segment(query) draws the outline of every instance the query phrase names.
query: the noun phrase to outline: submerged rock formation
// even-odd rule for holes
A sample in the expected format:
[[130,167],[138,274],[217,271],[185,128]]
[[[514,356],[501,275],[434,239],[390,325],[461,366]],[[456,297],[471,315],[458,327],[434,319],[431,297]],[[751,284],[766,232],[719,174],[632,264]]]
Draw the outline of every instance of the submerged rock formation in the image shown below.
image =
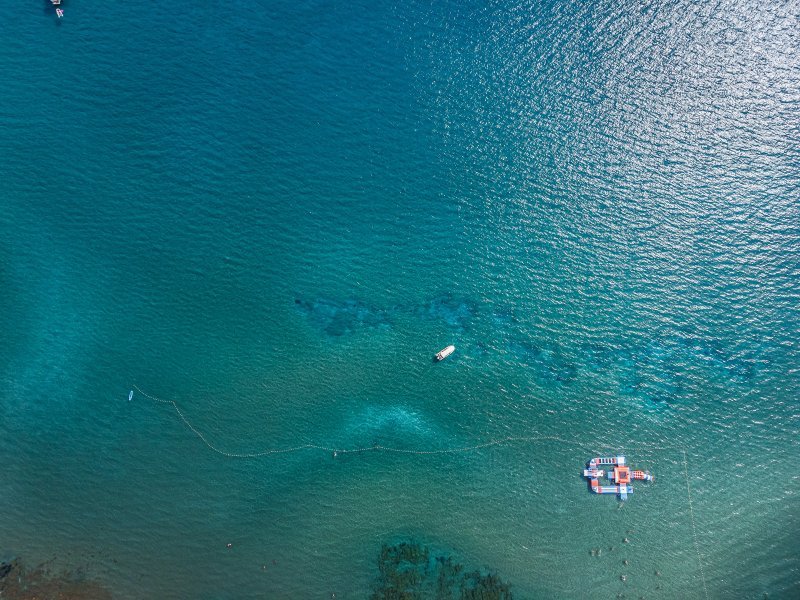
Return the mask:
[[512,600],[512,595],[509,584],[503,582],[495,573],[477,571],[465,572],[464,565],[456,562],[449,556],[432,553],[428,547],[412,541],[399,543],[391,546],[383,544],[378,562],[379,578],[369,600]]
[[391,319],[388,311],[369,306],[355,299],[342,300],[323,298],[318,298],[312,302],[296,298],[295,307],[308,317],[310,322],[327,335],[333,338],[337,338],[361,329],[379,328],[384,329],[391,327]]
[[70,600],[111,600],[111,593],[97,582],[86,578],[82,571],[65,571],[53,573],[48,570],[45,565],[40,565],[31,570],[26,569],[18,558],[10,562],[0,564],[0,597],[9,600],[35,600],[47,599]]

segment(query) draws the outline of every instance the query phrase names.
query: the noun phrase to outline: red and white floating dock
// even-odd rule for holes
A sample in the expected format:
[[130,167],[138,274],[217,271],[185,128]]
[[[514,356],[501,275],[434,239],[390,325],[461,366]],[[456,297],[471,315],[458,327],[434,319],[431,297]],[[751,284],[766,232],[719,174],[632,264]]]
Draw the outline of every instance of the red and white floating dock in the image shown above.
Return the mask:
[[[589,460],[583,474],[589,481],[591,491],[598,494],[617,494],[621,500],[626,500],[628,495],[633,493],[632,480],[654,481],[654,477],[648,471],[632,470],[626,464],[626,458],[622,455],[608,457],[596,457]],[[615,485],[600,486],[600,479],[605,476]],[[606,470],[597,468],[601,466],[608,466],[613,468]]]

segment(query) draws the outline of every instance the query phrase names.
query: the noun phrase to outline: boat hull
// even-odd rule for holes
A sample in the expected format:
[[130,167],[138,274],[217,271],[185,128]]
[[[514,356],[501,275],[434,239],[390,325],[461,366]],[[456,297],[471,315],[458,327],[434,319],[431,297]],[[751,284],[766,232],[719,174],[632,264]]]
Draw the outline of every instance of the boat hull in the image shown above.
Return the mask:
[[444,359],[450,355],[455,351],[455,346],[451,345],[445,348],[439,352],[435,355],[435,360],[440,361]]

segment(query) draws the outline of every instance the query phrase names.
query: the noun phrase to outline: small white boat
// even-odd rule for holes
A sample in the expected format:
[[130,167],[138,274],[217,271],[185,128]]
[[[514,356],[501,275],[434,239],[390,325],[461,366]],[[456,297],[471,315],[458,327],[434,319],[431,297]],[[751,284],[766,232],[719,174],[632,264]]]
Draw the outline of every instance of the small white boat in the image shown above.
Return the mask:
[[57,18],[62,18],[64,14],[64,12],[61,8],[57,8],[56,11],[56,15],[59,17]]
[[440,361],[452,354],[455,350],[455,345],[450,345],[445,348],[436,354],[436,361]]

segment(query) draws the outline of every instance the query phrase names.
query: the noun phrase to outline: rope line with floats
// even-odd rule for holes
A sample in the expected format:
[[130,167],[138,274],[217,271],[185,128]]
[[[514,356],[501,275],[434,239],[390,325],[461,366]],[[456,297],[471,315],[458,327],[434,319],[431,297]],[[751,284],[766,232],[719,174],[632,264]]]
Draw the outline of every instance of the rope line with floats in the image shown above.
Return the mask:
[[[313,450],[329,453],[334,458],[341,455],[375,452],[430,456],[466,453],[516,443],[555,442],[588,448],[589,446],[573,439],[569,440],[551,435],[519,436],[506,436],[471,445],[429,450],[418,450],[399,448],[377,444],[369,446],[350,448],[335,447],[324,444],[310,443],[282,448],[274,448],[251,452],[230,452],[222,449],[210,441],[203,432],[193,425],[175,401],[157,397],[142,390],[138,385],[134,385],[128,396],[128,402],[133,400],[135,390],[144,397],[154,402],[170,406],[186,427],[212,451],[224,457],[238,459],[252,459],[274,455],[284,455],[297,452]],[[683,454],[683,463],[688,505],[695,550],[700,572],[704,597],[708,600],[709,596],[702,556],[698,542],[696,520],[693,508],[688,468],[688,456],[685,448],[673,446],[646,447],[646,451],[661,450],[680,450]]]

